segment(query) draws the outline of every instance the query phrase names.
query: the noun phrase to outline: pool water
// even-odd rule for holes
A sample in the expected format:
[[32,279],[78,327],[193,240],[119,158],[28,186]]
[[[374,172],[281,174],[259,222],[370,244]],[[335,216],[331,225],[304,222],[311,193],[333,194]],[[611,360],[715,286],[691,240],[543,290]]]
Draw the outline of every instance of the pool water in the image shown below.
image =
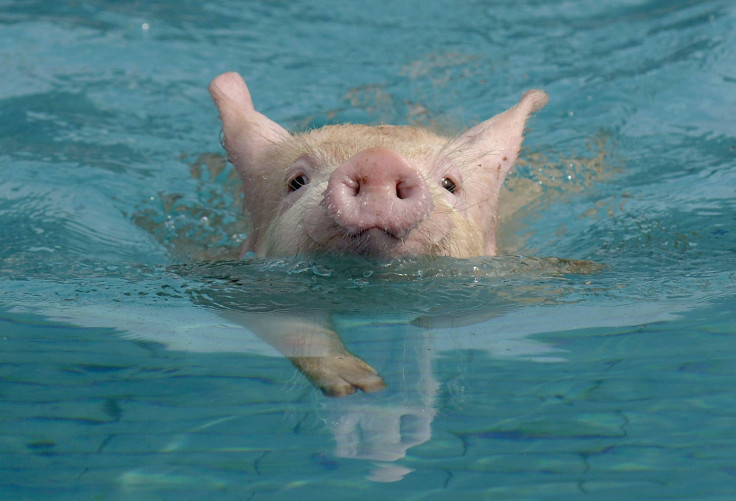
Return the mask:
[[[549,499],[733,499],[736,494],[736,24],[736,5],[726,0],[671,1],[363,2],[100,2],[0,1],[0,482],[1,499]],[[530,121],[522,157],[505,189],[501,257],[465,260],[412,258],[392,262],[316,257],[236,260],[236,249],[248,232],[236,177],[222,155],[218,115],[206,91],[211,78],[226,70],[243,73],[259,110],[288,127],[305,128],[343,122],[413,124],[454,132],[506,109],[528,88],[544,88],[551,102]],[[258,315],[313,319],[336,328],[348,349],[375,367],[389,385],[383,392],[326,398],[248,325]]]

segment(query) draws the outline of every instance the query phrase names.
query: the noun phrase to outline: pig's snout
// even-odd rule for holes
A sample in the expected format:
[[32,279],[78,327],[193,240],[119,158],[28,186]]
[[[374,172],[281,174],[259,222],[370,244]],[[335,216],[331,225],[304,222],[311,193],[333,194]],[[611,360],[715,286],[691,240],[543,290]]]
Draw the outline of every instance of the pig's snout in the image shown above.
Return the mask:
[[374,148],[357,153],[333,172],[330,177],[326,194],[327,210],[335,222],[349,234],[356,235],[374,229],[379,229],[396,238],[403,239],[430,214],[432,202],[424,177],[400,154],[391,150],[380,148]]

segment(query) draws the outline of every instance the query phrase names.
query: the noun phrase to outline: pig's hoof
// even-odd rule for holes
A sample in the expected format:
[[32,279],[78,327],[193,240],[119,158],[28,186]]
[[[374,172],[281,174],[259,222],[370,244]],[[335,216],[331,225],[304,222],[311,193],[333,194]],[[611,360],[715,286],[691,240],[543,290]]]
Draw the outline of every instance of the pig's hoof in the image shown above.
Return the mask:
[[368,393],[383,390],[387,386],[383,380],[372,367],[360,359],[350,354],[344,354],[321,357],[295,357],[291,359],[295,366],[301,370],[308,379],[326,395],[332,397],[342,397],[355,393],[358,389]]

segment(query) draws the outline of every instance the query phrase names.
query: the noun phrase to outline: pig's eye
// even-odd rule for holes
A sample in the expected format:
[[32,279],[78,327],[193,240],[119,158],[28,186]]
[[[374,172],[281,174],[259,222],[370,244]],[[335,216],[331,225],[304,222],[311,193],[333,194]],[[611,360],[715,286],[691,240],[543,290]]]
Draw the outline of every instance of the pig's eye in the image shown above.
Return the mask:
[[446,177],[441,180],[441,186],[445,189],[451,193],[455,193],[457,189],[457,186],[453,180],[449,178]]
[[293,192],[298,190],[307,184],[308,184],[308,180],[305,175],[301,174],[294,177],[288,181],[288,191]]

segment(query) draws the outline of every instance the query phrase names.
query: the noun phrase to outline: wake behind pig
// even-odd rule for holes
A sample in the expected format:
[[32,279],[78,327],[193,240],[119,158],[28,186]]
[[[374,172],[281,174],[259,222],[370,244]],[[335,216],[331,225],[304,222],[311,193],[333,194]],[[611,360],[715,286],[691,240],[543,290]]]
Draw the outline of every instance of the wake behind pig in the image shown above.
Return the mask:
[[[223,122],[224,144],[228,157],[242,179],[245,204],[253,227],[241,249],[241,256],[251,252],[262,257],[339,253],[388,259],[411,255],[465,258],[497,255],[496,233],[500,188],[517,158],[528,117],[547,103],[548,96],[541,90],[528,90],[515,106],[451,139],[423,129],[403,126],[333,125],[302,133],[291,133],[254,109],[248,88],[238,73],[225,73],[214,79],[209,88]],[[329,396],[344,396],[359,390],[370,392],[385,388],[385,382],[370,365],[348,351],[335,331],[329,311],[306,313],[295,307],[293,312],[275,315],[264,312],[228,311],[227,316],[250,329],[286,356],[311,382]]]
[[442,137],[424,129],[404,126],[333,125],[302,133],[291,133],[256,110],[245,82],[237,73],[225,73],[214,79],[209,89],[223,123],[224,145],[230,160],[242,179],[246,208],[250,215],[252,230],[241,249],[241,256],[251,251],[260,256],[281,256],[307,254],[336,253],[392,258],[408,255],[448,256],[459,258],[497,255],[496,235],[500,189],[520,150],[525,126],[530,114],[542,108],[549,100],[545,92],[538,90],[527,91],[515,106],[477,125],[455,138]]

